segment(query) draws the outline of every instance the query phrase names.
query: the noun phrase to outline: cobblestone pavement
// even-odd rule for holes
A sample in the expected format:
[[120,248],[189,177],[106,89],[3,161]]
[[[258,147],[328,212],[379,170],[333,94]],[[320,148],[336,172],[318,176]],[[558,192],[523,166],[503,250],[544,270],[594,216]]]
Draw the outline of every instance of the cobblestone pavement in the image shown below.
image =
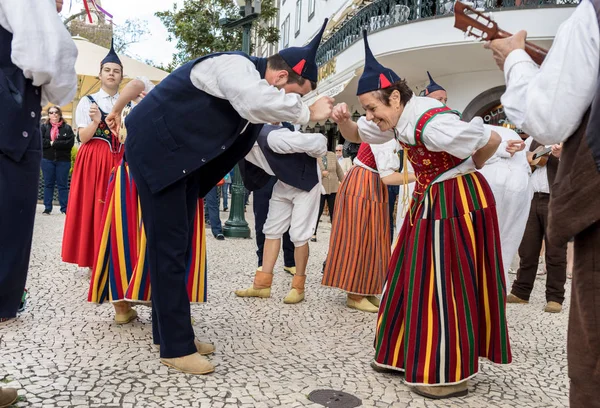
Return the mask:
[[[159,363],[158,351],[151,343],[150,308],[138,306],[140,318],[130,325],[118,326],[113,323],[113,308],[107,304],[98,306],[86,302],[89,276],[75,266],[61,263],[60,252],[64,218],[60,215],[42,216],[43,207],[38,206],[28,286],[31,296],[25,312],[17,319],[0,326],[0,378],[7,376],[5,385],[20,388],[21,399],[17,407],[65,407],[78,406],[101,407],[318,407],[306,398],[314,389],[337,389],[359,396],[365,407],[563,407],[568,405],[568,384],[565,349],[568,307],[560,314],[543,313],[545,277],[538,277],[530,305],[508,305],[508,315],[514,363],[502,367],[482,360],[479,375],[469,382],[469,395],[463,398],[436,402],[424,399],[409,391],[399,376],[375,373],[370,368],[376,316],[345,308],[345,297],[341,291],[320,287],[321,267],[326,254],[330,222],[321,223],[318,243],[312,243],[306,301],[295,306],[281,303],[292,281],[278,263],[271,299],[238,299],[232,290],[248,286],[252,281],[255,264],[254,241],[237,239],[215,240],[208,229],[209,301],[205,304],[191,306],[197,337],[216,343],[218,349],[212,360],[218,364],[216,372],[205,377],[181,374]],[[570,280],[567,289],[567,304],[570,298]]]

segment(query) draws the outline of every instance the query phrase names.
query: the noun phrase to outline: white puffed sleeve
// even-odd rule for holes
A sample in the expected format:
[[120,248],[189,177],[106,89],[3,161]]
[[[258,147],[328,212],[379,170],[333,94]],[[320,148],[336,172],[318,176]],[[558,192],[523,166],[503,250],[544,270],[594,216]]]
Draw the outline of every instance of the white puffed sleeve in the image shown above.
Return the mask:
[[435,152],[444,151],[452,155],[461,159],[467,158],[488,143],[491,135],[491,129],[484,127],[483,119],[479,117],[475,117],[469,122],[461,121],[457,114],[448,113],[444,114],[439,114],[432,118],[425,128],[422,135],[422,141],[427,149]]
[[400,160],[398,154],[400,147],[396,140],[391,140],[383,144],[374,144],[370,146],[375,159],[380,177],[385,177],[397,171],[400,165]]
[[357,121],[359,135],[362,141],[369,144],[382,144],[394,139],[394,135],[393,131],[382,132],[374,122],[366,120],[364,116],[359,118],[358,123]]

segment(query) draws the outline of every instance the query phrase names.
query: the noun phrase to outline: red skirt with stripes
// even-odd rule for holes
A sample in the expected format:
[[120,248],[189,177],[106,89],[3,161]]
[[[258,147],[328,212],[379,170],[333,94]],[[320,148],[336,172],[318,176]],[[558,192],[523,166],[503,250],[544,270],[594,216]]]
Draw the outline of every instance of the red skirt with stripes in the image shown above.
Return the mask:
[[494,197],[484,177],[478,172],[433,184],[425,193],[421,203],[412,202],[412,222],[405,220],[392,256],[379,312],[375,343],[375,363],[381,366],[405,371],[405,382],[414,385],[439,385],[459,383],[478,373],[478,357],[484,357],[496,363],[511,363],[511,355],[505,310],[506,295],[498,225]]
[[378,174],[358,166],[353,166],[344,179],[336,195],[335,208],[329,247],[322,283],[325,286],[335,287],[350,293],[362,295],[375,295],[381,293],[390,257],[390,221],[388,205],[388,193]]
[[73,170],[63,237],[62,250],[62,258],[64,262],[76,264],[81,267],[93,268],[95,250],[98,246],[102,230],[102,216],[111,172],[121,161],[123,157],[123,150],[118,153],[112,153],[108,142],[97,139],[92,139],[80,147],[75,162]]

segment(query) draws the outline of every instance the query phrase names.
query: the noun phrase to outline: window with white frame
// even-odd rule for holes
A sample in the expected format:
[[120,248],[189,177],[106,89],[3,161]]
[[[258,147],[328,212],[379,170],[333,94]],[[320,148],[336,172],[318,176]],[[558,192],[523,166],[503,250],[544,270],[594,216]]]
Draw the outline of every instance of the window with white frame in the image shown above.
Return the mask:
[[295,38],[299,35],[301,27],[301,16],[302,0],[296,0],[296,5],[295,26]]
[[315,11],[316,0],[307,0],[309,1],[308,6],[308,21],[309,21],[314,17]]
[[288,15],[285,19],[281,27],[281,34],[280,32],[281,40],[281,49],[286,48],[289,46],[290,34],[290,16],[288,13]]

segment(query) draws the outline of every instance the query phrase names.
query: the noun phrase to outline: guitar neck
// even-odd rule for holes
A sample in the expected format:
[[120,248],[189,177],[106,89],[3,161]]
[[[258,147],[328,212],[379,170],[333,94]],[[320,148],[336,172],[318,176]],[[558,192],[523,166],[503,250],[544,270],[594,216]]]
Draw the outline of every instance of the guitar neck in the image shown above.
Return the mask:
[[547,147],[549,148],[545,148],[536,153],[533,158],[534,160],[538,158],[542,157],[551,153],[552,149],[552,147]]
[[[525,44],[525,50],[527,53],[533,60],[536,64],[541,65],[546,57],[548,51],[530,42],[526,41]],[[497,34],[492,38],[495,39],[506,38],[511,36],[512,34],[498,28]]]

